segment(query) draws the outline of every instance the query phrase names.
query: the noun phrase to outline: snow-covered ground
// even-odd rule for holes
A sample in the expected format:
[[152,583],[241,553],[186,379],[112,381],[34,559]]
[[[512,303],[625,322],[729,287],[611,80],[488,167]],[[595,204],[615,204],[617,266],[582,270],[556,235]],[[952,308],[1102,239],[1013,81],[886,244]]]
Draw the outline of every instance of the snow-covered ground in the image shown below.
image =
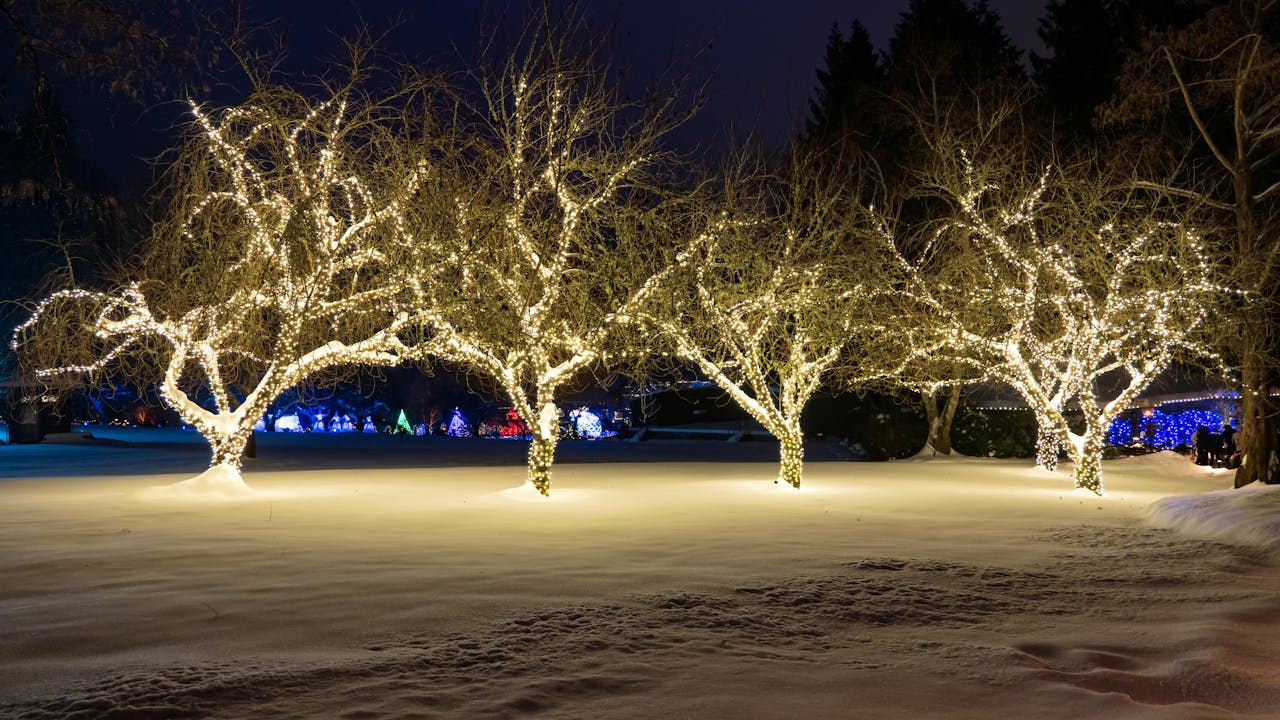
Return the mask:
[[1225,491],[1231,479],[1170,454],[1107,462],[1105,498],[1072,491],[1068,474],[1031,470],[1025,461],[958,459],[849,463],[832,447],[814,446],[800,493],[775,484],[770,443],[579,442],[562,445],[550,501],[512,490],[523,482],[523,442],[359,436],[264,436],[244,475],[260,496],[222,501],[175,498],[149,490],[202,471],[207,453],[191,433],[94,430],[95,441],[0,448],[0,717],[7,718],[760,718],[1280,718],[1280,543],[1280,494],[1275,487]]

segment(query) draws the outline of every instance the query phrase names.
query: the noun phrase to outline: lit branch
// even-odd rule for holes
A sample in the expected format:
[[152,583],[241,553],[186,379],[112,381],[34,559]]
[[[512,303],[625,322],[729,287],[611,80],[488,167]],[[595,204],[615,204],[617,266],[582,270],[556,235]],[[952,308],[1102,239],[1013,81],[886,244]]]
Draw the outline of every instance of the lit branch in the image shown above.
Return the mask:
[[[761,162],[729,173],[717,198],[708,198],[694,210],[693,238],[679,256],[677,267],[662,278],[664,291],[648,296],[641,314],[672,354],[693,365],[779,440],[779,480],[799,489],[803,470],[803,437],[800,420],[803,409],[825,379],[844,359],[851,342],[865,333],[881,333],[873,324],[873,293],[849,278],[857,264],[846,246],[853,199],[849,185],[824,176],[810,163],[797,160],[785,178],[767,178]],[[847,380],[857,363],[844,362]]]
[[[950,203],[954,213],[926,254],[912,262],[898,250],[886,219],[875,217],[870,225],[895,260],[907,321],[903,331],[914,358],[939,357],[1012,386],[1033,409],[1041,426],[1037,462],[1052,469],[1062,447],[1073,461],[1076,487],[1102,493],[1101,455],[1108,422],[1179,357],[1214,357],[1204,335],[1209,313],[1230,290],[1218,282],[1218,270],[1194,230],[1148,204],[1107,190],[1093,177],[1072,178],[1057,169],[1020,181],[1015,169],[994,159],[981,169],[983,178],[1002,173],[1001,184],[979,179],[979,170],[966,157],[955,172],[934,178],[941,199]],[[1064,413],[1073,402],[1084,415],[1084,433],[1069,430]]]
[[[407,241],[402,207],[418,193],[430,168],[413,157],[424,138],[415,129],[387,122],[381,106],[350,103],[343,91],[319,105],[284,90],[266,88],[242,106],[211,113],[191,103],[198,133],[176,169],[177,202],[171,219],[158,224],[143,267],[150,274],[112,293],[66,290],[48,297],[16,332],[12,343],[42,367],[40,376],[128,371],[114,367],[131,358],[149,356],[160,385],[163,400],[209,441],[220,475],[238,478],[242,455],[255,423],[283,391],[317,374],[343,365],[400,363],[407,351],[398,334],[423,323],[424,314],[406,312],[414,284],[401,268]],[[88,339],[75,346],[63,338],[87,332]],[[156,377],[141,373],[134,381],[155,381]],[[67,361],[80,354],[91,358],[90,362]],[[399,157],[404,167],[388,166]]]
[[436,333],[429,351],[492,379],[533,434],[527,479],[536,490],[547,495],[559,431],[557,396],[578,375],[599,367],[633,321],[632,308],[654,291],[664,241],[659,235],[630,233],[660,198],[637,190],[661,157],[656,143],[676,121],[671,111],[676,95],[655,99],[647,105],[624,100],[590,50],[578,53],[581,27],[544,16],[535,19],[522,48],[509,58],[505,67],[479,76],[481,126],[452,176],[458,183],[448,207],[420,209],[417,216],[428,218],[438,211],[448,217],[454,246],[432,258],[419,296],[424,307],[438,309],[432,320]]

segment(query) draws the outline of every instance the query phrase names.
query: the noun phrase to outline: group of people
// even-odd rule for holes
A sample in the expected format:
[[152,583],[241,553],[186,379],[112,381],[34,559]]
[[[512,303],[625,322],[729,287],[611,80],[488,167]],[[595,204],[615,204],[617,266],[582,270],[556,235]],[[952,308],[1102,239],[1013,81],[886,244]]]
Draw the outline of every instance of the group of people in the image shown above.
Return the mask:
[[1235,440],[1236,430],[1227,422],[1219,433],[1213,433],[1207,426],[1201,425],[1192,434],[1191,441],[1194,453],[1194,462],[1199,465],[1208,465],[1216,467],[1234,468],[1239,467],[1240,457]]

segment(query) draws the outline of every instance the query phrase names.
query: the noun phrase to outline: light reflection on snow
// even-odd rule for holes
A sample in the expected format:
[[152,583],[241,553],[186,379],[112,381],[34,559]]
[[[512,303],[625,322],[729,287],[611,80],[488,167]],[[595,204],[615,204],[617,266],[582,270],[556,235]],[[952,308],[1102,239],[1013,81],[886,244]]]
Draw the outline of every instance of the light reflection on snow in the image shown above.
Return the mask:
[[560,504],[581,503],[595,494],[587,490],[575,488],[558,488],[553,484],[550,496],[545,496],[538,492],[531,483],[527,482],[519,486],[510,488],[499,491],[493,495],[503,500],[521,503],[551,503]]

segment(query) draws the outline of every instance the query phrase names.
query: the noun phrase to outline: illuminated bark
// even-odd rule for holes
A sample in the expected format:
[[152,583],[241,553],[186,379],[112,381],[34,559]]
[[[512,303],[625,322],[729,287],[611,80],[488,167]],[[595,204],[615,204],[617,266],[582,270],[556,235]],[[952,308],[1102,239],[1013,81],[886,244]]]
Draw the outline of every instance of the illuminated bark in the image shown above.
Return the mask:
[[803,460],[804,452],[802,435],[798,426],[774,432],[778,437],[780,454],[779,479],[796,489],[800,488],[803,470]]
[[[426,277],[419,292],[435,333],[432,345],[419,355],[433,354],[495,381],[533,437],[528,456],[528,480],[543,495],[549,494],[559,426],[554,404],[562,388],[607,364],[630,330],[632,308],[656,289],[651,277],[661,272],[665,237],[640,229],[664,182],[654,171],[665,157],[658,141],[684,117],[673,109],[679,94],[655,95],[636,103],[620,92],[576,18],[557,18],[550,5],[534,12],[523,43],[501,67],[486,68],[477,76],[479,117],[466,149],[448,174],[452,196],[446,207],[425,196],[413,216],[424,220],[419,242],[429,244],[444,236],[446,248],[417,269]],[[439,233],[431,224],[443,216],[446,226]]]

